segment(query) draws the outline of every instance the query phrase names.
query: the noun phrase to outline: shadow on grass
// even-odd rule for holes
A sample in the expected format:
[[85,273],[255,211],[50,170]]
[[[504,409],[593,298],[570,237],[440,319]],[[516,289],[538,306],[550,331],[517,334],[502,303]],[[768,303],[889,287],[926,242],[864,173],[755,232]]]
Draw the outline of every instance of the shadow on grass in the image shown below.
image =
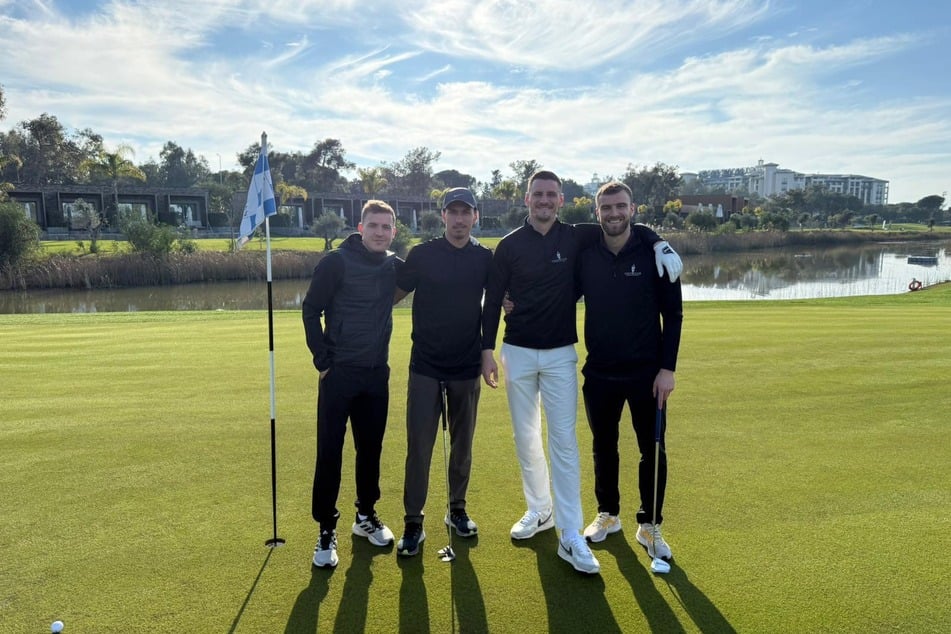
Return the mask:
[[515,547],[531,550],[536,554],[538,572],[546,602],[549,632],[621,632],[622,628],[616,620],[604,594],[605,585],[600,575],[588,575],[575,571],[568,562],[561,559],[557,553],[558,543],[557,530],[547,530],[528,540],[512,540]]
[[452,566],[451,573],[451,608],[458,619],[460,632],[489,632],[484,599],[478,579],[470,559],[470,551],[478,546],[478,536],[464,539],[453,538],[453,547],[457,558],[450,564],[444,564]]
[[321,568],[311,565],[311,579],[309,584],[298,596],[289,616],[284,632],[288,634],[297,634],[303,632],[316,632],[318,625],[319,607],[329,591],[329,581],[336,568]]
[[[682,631],[683,627],[664,598],[656,588],[654,574],[650,570],[650,559],[638,544],[638,552],[634,551],[623,535],[619,534],[616,538],[608,538],[605,542],[595,545],[596,556],[600,556],[603,564],[603,553],[610,553],[615,559],[618,568],[631,586],[634,596],[652,631]],[[685,571],[674,562],[669,573],[657,576],[667,583],[699,631],[734,634],[736,630],[703,592],[690,581]]]
[[252,584],[246,597],[234,619],[229,630],[229,634],[233,634],[236,630],[239,624],[244,612],[248,605],[252,597],[258,583],[265,569],[274,550],[273,548],[268,548],[267,554],[257,575]]
[[381,556],[388,557],[393,555],[394,548],[393,544],[383,547],[374,546],[366,539],[351,535],[352,543],[352,560],[346,574],[340,605],[337,612],[333,632],[361,632],[366,631],[367,606],[370,601],[370,593],[373,577],[371,564],[374,557]]
[[397,564],[402,574],[402,580],[400,588],[399,613],[399,632],[415,632],[426,633],[430,632],[430,619],[427,593],[423,577],[425,565],[425,548],[426,540],[420,546],[420,554],[410,557],[403,557],[397,556]]

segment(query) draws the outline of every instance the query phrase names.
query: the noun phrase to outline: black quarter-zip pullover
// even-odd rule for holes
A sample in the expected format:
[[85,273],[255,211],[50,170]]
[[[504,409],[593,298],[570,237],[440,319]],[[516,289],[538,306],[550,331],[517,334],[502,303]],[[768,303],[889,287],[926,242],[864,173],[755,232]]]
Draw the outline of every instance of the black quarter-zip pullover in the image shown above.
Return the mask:
[[584,333],[587,356],[582,372],[587,376],[614,379],[652,378],[661,368],[675,371],[683,321],[681,282],[670,283],[668,276],[657,277],[653,246],[634,231],[628,241],[616,257],[607,247],[602,237],[596,247],[584,251],[579,258],[577,293],[583,294],[586,308]]

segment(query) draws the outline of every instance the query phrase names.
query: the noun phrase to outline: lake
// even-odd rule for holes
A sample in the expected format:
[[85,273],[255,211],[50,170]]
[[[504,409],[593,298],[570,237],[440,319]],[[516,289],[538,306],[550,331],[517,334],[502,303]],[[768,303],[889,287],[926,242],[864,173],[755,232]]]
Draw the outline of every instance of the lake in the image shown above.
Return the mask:
[[[908,292],[908,284],[914,277],[925,286],[951,280],[951,254],[943,243],[879,243],[867,246],[709,254],[684,257],[683,294],[685,301],[709,300],[805,299],[865,295],[884,295]],[[265,282],[226,282],[175,286],[95,290],[0,291],[0,313],[83,313],[182,310],[264,310],[267,306]],[[310,280],[278,280],[272,284],[273,304],[276,310],[300,308]],[[909,264],[908,256],[935,257],[935,265]]]

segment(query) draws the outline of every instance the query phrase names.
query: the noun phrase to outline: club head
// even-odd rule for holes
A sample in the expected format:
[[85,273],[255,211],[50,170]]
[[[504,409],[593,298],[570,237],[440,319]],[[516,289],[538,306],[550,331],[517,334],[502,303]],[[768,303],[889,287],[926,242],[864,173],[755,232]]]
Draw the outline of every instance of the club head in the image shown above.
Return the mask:
[[671,568],[669,563],[660,558],[654,558],[651,563],[650,567],[653,572],[659,574],[664,574],[669,573]]
[[440,556],[441,561],[446,562],[452,562],[456,557],[455,553],[451,546],[448,546],[440,550],[436,553]]

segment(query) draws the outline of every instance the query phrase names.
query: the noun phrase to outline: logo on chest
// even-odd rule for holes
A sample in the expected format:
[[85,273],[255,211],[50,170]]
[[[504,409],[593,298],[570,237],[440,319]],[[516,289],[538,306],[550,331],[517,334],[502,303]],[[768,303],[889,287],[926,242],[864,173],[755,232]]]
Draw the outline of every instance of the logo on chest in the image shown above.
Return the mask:
[[562,257],[560,251],[557,251],[554,257],[552,258],[551,263],[564,263],[568,261],[567,258]]
[[626,271],[622,274],[627,277],[638,277],[642,275],[642,272],[637,270],[635,264],[632,264],[629,271]]

